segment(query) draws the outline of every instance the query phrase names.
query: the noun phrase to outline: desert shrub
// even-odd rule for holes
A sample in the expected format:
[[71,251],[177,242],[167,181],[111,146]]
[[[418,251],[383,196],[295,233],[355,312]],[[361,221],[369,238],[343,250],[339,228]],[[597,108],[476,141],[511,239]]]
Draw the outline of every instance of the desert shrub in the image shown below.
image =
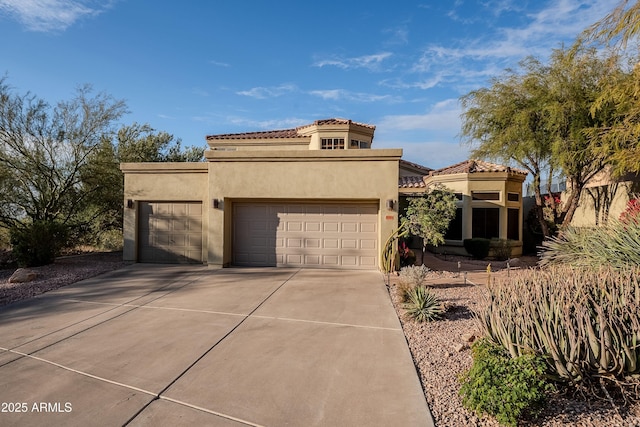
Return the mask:
[[490,240],[482,238],[474,238],[470,239],[466,239],[462,242],[465,249],[473,258],[478,259],[484,259],[488,256],[490,248]]
[[[640,266],[621,269],[604,268],[599,270],[567,267],[551,267],[545,270],[532,270],[496,283],[488,288],[488,293],[477,314],[486,336],[503,347],[513,359],[533,351],[535,354],[548,355],[547,361],[550,376],[557,381],[598,392],[603,379],[610,379],[618,384],[623,383],[640,387]],[[638,391],[630,388],[624,392],[635,398]]]
[[123,235],[122,230],[111,229],[100,233],[97,239],[97,249],[104,251],[115,251],[122,250],[123,246]]
[[399,274],[400,281],[408,283],[414,286],[419,286],[423,285],[427,278],[430,271],[429,268],[423,265],[419,266],[415,266],[407,266],[402,268]]
[[462,384],[460,392],[464,406],[480,415],[486,413],[496,417],[500,423],[516,427],[519,418],[526,414],[535,415],[546,401],[546,392],[551,389],[551,385],[545,378],[546,365],[543,358],[532,353],[528,353],[514,358],[503,348],[485,339],[480,339],[472,346],[473,358],[472,369],[461,377]]
[[425,265],[417,266],[410,265],[402,268],[399,273],[399,279],[397,287],[397,292],[401,302],[408,302],[409,294],[416,286],[423,286],[428,276],[429,270]]
[[445,307],[438,297],[430,290],[425,286],[416,286],[408,290],[406,297],[406,302],[402,305],[407,315],[419,322],[432,321],[441,318],[445,311]]
[[585,228],[569,227],[558,236],[543,242],[540,254],[540,262],[541,266],[567,264],[578,267],[597,267],[603,265],[609,265],[618,268],[628,265],[640,265],[640,221],[631,220],[625,223],[611,219],[606,226],[595,228]]
[[12,228],[10,232],[10,237],[12,248],[12,252],[18,264],[23,267],[31,267],[44,265],[52,263],[61,250],[67,242],[69,230],[65,225],[52,221],[37,221]]
[[498,260],[502,261],[507,260],[511,257],[511,245],[509,240],[503,239],[498,239],[490,241],[490,247],[493,252],[493,256]]
[[0,227],[0,250],[9,250],[10,248],[10,234],[8,229],[6,228]]

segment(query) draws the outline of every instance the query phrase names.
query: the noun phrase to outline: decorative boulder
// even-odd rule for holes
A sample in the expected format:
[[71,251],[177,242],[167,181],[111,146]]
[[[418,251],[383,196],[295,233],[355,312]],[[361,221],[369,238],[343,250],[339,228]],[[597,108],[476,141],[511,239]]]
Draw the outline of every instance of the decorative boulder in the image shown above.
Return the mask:
[[36,279],[38,275],[34,272],[23,268],[18,268],[8,280],[9,283],[23,283],[32,281]]

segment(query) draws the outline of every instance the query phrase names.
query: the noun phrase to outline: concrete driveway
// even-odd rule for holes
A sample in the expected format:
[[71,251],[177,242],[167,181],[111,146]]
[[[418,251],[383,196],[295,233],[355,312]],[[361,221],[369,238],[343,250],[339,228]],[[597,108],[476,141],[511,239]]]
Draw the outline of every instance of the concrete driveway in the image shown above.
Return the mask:
[[167,266],[138,264],[0,309],[0,425],[155,426],[199,425],[218,426],[430,426],[434,425],[399,323],[379,272],[265,268],[210,270],[203,266]]

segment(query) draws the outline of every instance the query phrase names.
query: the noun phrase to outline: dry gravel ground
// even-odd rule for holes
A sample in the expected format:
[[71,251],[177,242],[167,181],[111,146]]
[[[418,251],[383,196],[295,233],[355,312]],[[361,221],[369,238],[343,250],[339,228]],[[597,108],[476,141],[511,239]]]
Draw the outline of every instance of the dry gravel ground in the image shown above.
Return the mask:
[[[459,346],[465,342],[463,336],[472,333],[479,334],[479,328],[472,314],[484,294],[487,275],[483,265],[464,263],[462,270],[473,269],[478,271],[469,274],[479,285],[464,282],[462,275],[458,275],[456,262],[445,263],[434,257],[428,257],[424,263],[432,268],[454,270],[450,271],[432,271],[427,281],[439,298],[450,307],[444,319],[435,322],[419,323],[407,318],[403,314],[397,291],[398,278],[392,276],[389,285],[390,296],[400,318],[432,414],[438,427],[485,426],[499,426],[498,422],[493,418],[486,416],[480,418],[463,407],[458,393],[460,389],[459,376],[470,369],[473,360],[468,342],[460,352]],[[623,427],[640,426],[640,405],[637,404],[616,410],[608,402],[600,400],[588,401],[572,394],[552,394],[544,411],[537,419],[522,421],[521,426],[574,426]],[[495,278],[506,275],[505,271],[491,274]],[[510,274],[517,274],[517,270],[511,270]]]
[[58,258],[53,264],[27,269],[37,274],[36,280],[26,283],[9,283],[8,280],[16,269],[0,269],[0,306],[35,296],[61,287],[69,284],[120,268],[128,264],[122,260],[122,252],[111,252],[109,253],[92,253]]
[[[398,312],[430,408],[438,427],[489,426],[499,426],[495,420],[485,416],[480,418],[462,407],[459,395],[459,376],[471,367],[472,361],[469,345],[460,350],[464,335],[479,331],[472,314],[485,291],[482,280],[487,273],[469,273],[478,285],[466,284],[461,275],[457,275],[457,260],[447,262],[429,255],[425,264],[434,270],[430,275],[428,282],[438,296],[450,306],[444,319],[436,322],[418,323],[404,317],[397,294],[397,277],[391,277],[389,288],[391,299]],[[9,284],[8,280],[14,269],[0,270],[0,306],[31,297],[126,265],[120,252],[110,253],[98,253],[60,258],[53,264],[33,269],[39,276],[35,281],[22,284]],[[546,409],[538,419],[523,421],[522,426],[574,426],[623,427],[640,426],[640,407],[636,405],[619,409],[619,413],[605,401],[587,401],[567,395],[556,394],[551,396]],[[462,263],[462,271],[469,270],[483,271],[486,264],[466,262]]]

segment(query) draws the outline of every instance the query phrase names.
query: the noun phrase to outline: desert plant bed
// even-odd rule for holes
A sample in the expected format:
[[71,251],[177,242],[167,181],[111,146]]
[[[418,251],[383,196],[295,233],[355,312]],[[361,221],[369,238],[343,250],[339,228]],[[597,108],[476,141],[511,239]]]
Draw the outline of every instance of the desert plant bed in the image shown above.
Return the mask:
[[[471,347],[471,340],[478,338],[481,333],[479,325],[473,314],[486,296],[486,276],[480,273],[470,274],[466,285],[463,275],[458,275],[457,271],[431,271],[425,282],[448,309],[441,321],[418,322],[406,315],[400,296],[400,277],[391,276],[389,291],[392,302],[397,311],[417,369],[428,404],[437,426],[500,426],[495,418],[486,416],[479,417],[464,407],[459,393],[461,386],[459,378],[470,369],[473,363]],[[524,420],[518,425],[541,426],[598,426],[640,426],[640,405],[632,403],[615,408],[607,401],[586,397],[578,391],[561,389],[549,394],[547,404],[535,420]],[[504,275],[506,271],[492,272],[492,281]],[[451,269],[456,270],[456,262],[451,262]],[[510,275],[517,275],[519,270],[511,270]],[[478,285],[471,283],[472,277]]]

